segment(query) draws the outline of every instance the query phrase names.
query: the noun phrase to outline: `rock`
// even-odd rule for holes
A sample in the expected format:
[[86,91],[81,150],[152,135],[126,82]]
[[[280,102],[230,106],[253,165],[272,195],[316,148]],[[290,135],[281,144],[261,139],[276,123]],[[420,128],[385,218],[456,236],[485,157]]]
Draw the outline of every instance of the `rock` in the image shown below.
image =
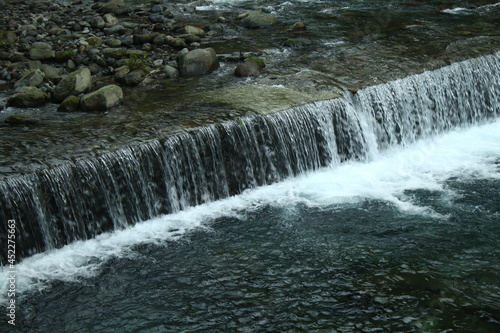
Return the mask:
[[90,22],[90,24],[93,28],[97,29],[101,29],[105,27],[106,23],[103,17],[99,16],[95,16]]
[[69,96],[58,106],[57,111],[60,112],[73,112],[79,109],[80,102],[79,98],[73,95]]
[[30,58],[33,60],[41,60],[50,59],[55,57],[55,53],[50,45],[50,44],[42,42],[34,42],[29,50]]
[[178,49],[182,49],[187,48],[187,46],[186,41],[182,38],[171,38],[168,43],[174,48]]
[[106,35],[119,34],[124,34],[128,29],[121,25],[115,25],[109,28],[104,28],[103,30]]
[[167,64],[164,68],[164,71],[167,77],[170,78],[170,79],[179,77],[179,70],[172,66],[168,65]]
[[263,60],[257,57],[250,57],[243,63],[238,65],[235,70],[235,75],[239,77],[245,77],[258,76],[262,73],[263,73],[265,66],[265,64]]
[[154,23],[164,23],[166,20],[165,16],[163,14],[159,13],[152,13],[149,17],[150,21]]
[[123,0],[113,0],[105,4],[100,8],[98,10],[99,13],[105,13],[103,14],[109,13],[117,15],[121,15],[126,14],[132,11],[132,8]]
[[189,34],[185,35],[181,35],[178,37],[180,37],[186,41],[187,43],[191,43],[200,42],[201,40],[202,39],[198,36],[193,34]]
[[105,44],[111,48],[116,48],[120,46],[121,46],[122,42],[118,39],[110,38],[112,39],[107,39],[105,42]]
[[251,29],[265,28],[278,24],[278,20],[277,17],[271,14],[267,14],[261,11],[250,11],[239,16],[238,18],[242,19],[241,24],[243,27]]
[[80,104],[83,110],[90,111],[104,111],[120,103],[123,99],[123,91],[119,86],[115,85],[110,85],[103,87],[96,91],[85,95],[81,99]]
[[205,74],[210,73],[219,68],[219,62],[216,54],[214,48],[208,48],[204,49],[196,49],[180,55],[178,60],[179,62],[179,69],[182,76],[196,76]]
[[51,81],[56,79],[60,77],[60,73],[59,69],[49,65],[45,64],[41,65],[41,67],[42,72],[45,74],[44,79],[46,81]]
[[91,71],[87,68],[83,68],[69,74],[61,80],[54,90],[54,98],[57,102],[61,102],[67,97],[71,95],[77,95],[84,92],[89,90],[91,86]]
[[37,70],[32,70],[27,73],[19,80],[15,83],[14,87],[17,88],[28,86],[35,87],[39,86],[43,83],[45,75],[44,72],[39,69],[35,69]]
[[306,26],[305,23],[301,22],[296,22],[296,23],[292,25],[291,29],[294,31],[299,31],[306,30]]
[[198,37],[203,37],[205,36],[205,32],[203,29],[196,27],[188,25],[189,26],[186,26],[182,29],[184,34],[191,35],[200,36]]
[[289,47],[296,48],[300,48],[312,45],[313,43],[313,41],[309,39],[305,38],[290,38],[283,43],[284,46]]
[[35,125],[41,123],[40,119],[39,119],[32,115],[24,114],[13,114],[11,115],[5,119],[5,123],[12,125]]
[[112,14],[108,13],[108,14],[103,15],[103,17],[102,17],[105,22],[105,26],[110,27],[117,25],[120,21],[117,17]]
[[46,97],[43,91],[35,87],[22,87],[15,91],[17,92],[6,101],[9,106],[22,107],[35,107],[43,105],[45,103]]
[[95,37],[90,37],[85,40],[88,44],[89,45],[93,47],[98,47],[102,45],[103,43],[103,42],[102,38],[93,36]]
[[138,85],[145,77],[146,76],[146,72],[142,69],[136,69],[125,75],[124,74],[123,78],[120,80],[127,85],[132,86]]
[[123,79],[129,72],[130,74],[130,68],[127,66],[122,66],[116,69],[115,68],[115,73],[114,75],[115,79],[119,81],[123,81]]
[[139,45],[148,43],[152,43],[153,41],[159,34],[158,32],[151,32],[153,33],[149,33],[140,35],[135,35],[133,36],[134,44],[139,44]]

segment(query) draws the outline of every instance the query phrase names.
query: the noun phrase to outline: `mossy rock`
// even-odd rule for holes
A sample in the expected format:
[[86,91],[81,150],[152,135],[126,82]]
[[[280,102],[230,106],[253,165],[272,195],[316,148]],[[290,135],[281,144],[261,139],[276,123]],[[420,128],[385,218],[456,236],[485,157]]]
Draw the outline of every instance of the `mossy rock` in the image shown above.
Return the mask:
[[103,44],[103,40],[102,38],[93,36],[86,39],[86,41],[90,46],[95,47],[101,46]]
[[45,93],[39,89],[35,87],[22,87],[17,90],[17,92],[6,101],[9,106],[22,107],[37,107],[42,105],[45,103],[46,99]]
[[205,105],[211,103],[222,103],[232,110],[241,111],[252,112],[265,115],[312,102],[323,100],[327,100],[340,97],[339,93],[332,91],[324,91],[313,93],[308,93],[287,88],[282,87],[251,84],[250,85],[236,86],[220,89],[196,95],[196,100]]
[[60,112],[73,112],[79,110],[80,100],[77,96],[72,95],[68,97],[58,106],[57,111]]
[[55,61],[59,63],[62,63],[66,62],[71,59],[74,59],[76,55],[76,51],[72,50],[65,50],[67,51],[63,51],[57,52],[55,54]]

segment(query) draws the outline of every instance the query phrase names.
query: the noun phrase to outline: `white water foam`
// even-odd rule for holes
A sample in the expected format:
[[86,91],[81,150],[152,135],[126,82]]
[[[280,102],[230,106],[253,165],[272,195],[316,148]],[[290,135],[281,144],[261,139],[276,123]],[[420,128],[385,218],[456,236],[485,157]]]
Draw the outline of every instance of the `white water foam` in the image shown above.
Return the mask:
[[[264,205],[292,207],[299,203],[311,206],[323,206],[356,202],[367,199],[374,199],[387,201],[408,214],[435,214],[426,207],[420,207],[404,198],[403,191],[413,189],[422,189],[446,191],[442,182],[451,177],[468,178],[472,177],[500,179],[500,119],[493,123],[468,129],[458,130],[433,139],[423,140],[404,148],[396,147],[382,153],[375,154],[369,163],[351,162],[307,174],[275,184],[246,191],[239,195],[218,201],[190,208],[181,212],[145,221],[127,229],[103,234],[91,240],[75,242],[60,249],[38,254],[25,259],[16,266],[17,293],[44,289],[51,280],[75,281],[96,275],[102,263],[110,258],[134,255],[133,246],[145,243],[166,243],[175,240],[194,228],[207,227],[213,219],[224,216],[243,216],[245,212],[253,210]],[[9,268],[4,267],[0,274],[0,303],[6,303],[7,297]]]

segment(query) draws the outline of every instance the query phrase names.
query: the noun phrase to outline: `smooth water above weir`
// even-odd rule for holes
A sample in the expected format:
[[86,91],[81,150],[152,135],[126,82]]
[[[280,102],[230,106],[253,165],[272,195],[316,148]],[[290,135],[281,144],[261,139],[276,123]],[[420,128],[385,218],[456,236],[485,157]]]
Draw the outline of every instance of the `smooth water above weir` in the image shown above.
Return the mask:
[[[130,147],[87,160],[83,160],[0,182],[0,220],[15,219],[18,225],[18,257],[24,257],[76,241],[90,239],[105,231],[118,230],[162,214],[174,213],[187,208],[237,194],[247,189],[275,182],[324,167],[334,167],[346,161],[368,161],[380,151],[398,145],[406,146],[421,138],[425,138],[460,127],[482,124],[498,116],[500,101],[500,54],[497,53],[361,90],[354,95],[339,99],[314,103],[266,116],[253,116],[200,128],[168,138]],[[5,226],[1,224],[0,235],[6,235]]]

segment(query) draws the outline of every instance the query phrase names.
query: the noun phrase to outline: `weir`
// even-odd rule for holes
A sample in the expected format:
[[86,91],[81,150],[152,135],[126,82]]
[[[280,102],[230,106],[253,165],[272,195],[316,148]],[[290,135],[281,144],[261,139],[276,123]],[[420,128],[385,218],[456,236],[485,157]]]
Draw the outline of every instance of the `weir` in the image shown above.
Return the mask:
[[[255,115],[231,121],[190,130],[178,135],[128,147],[94,158],[68,163],[49,169],[0,181],[0,221],[16,219],[17,235],[16,252],[18,259],[79,240],[89,239],[103,232],[122,228],[158,215],[171,213],[196,205],[241,193],[246,189],[279,181],[285,178],[324,167],[332,167],[346,161],[369,159],[372,153],[396,145],[402,145],[458,127],[483,123],[500,115],[500,52],[361,90],[352,95],[346,93],[344,98],[316,102],[265,116]],[[6,223],[1,223],[0,229],[3,244],[6,239]],[[5,265],[6,257],[0,258]]]

